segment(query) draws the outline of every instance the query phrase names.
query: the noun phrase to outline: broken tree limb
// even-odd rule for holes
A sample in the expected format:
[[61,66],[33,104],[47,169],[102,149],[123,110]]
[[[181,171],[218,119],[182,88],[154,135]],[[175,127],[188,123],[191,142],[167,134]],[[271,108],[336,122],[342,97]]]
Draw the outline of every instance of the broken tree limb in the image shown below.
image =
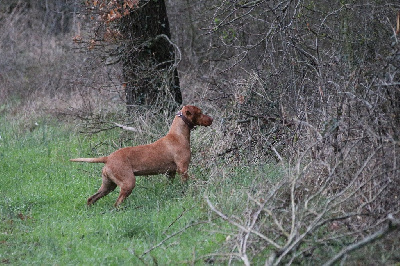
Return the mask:
[[378,231],[370,235],[355,243],[344,248],[335,256],[330,260],[324,264],[324,266],[328,266],[332,265],[339,260],[344,256],[351,252],[361,248],[370,243],[384,236],[393,231],[398,230],[400,229],[400,220],[398,220],[394,219],[393,215],[389,214],[387,218],[388,223],[385,227]]
[[125,130],[136,132],[137,132],[139,131],[135,128],[127,126],[120,124],[114,122],[114,126],[115,124],[116,126]]

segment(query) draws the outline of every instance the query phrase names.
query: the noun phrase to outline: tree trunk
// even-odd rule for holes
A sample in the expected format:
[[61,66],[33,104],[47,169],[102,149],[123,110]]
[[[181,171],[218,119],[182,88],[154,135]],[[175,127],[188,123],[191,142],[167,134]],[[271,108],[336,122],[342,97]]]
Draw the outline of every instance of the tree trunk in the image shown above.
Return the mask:
[[126,84],[126,100],[128,113],[131,113],[136,105],[152,105],[171,106],[175,107],[183,102],[179,85],[179,80],[175,60],[175,50],[174,46],[170,40],[171,35],[164,0],[153,0],[147,1],[141,0],[138,8],[129,15],[124,17],[121,21],[121,32],[124,34],[127,41],[124,47],[123,66],[123,73]]

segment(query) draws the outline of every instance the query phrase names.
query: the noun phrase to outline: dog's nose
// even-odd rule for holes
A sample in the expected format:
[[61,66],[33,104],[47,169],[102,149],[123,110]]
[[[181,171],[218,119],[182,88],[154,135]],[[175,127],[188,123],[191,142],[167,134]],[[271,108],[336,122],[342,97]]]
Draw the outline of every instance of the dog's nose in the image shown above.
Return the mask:
[[213,118],[209,116],[207,116],[208,120],[207,118],[208,122],[207,120],[207,126],[210,126],[212,124],[213,120]]

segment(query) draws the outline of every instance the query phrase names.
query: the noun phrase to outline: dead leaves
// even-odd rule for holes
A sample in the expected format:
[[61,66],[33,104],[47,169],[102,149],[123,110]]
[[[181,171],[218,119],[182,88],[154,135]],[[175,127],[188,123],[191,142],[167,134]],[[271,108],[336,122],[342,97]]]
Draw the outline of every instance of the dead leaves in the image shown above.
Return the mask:
[[139,4],[139,0],[125,0],[121,1],[113,0],[87,0],[85,5],[91,9],[97,9],[101,16],[104,21],[108,23],[112,22],[130,14],[133,10],[137,8]]

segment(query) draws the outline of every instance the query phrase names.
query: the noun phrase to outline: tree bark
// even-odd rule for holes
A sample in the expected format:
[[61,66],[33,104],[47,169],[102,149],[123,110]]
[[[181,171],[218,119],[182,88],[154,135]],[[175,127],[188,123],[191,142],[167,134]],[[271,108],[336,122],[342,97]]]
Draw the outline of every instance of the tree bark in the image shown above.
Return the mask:
[[170,40],[171,34],[164,0],[141,0],[138,8],[133,11],[130,15],[124,17],[121,21],[121,31],[127,41],[124,46],[123,67],[123,73],[126,84],[125,90],[126,94],[127,112],[131,113],[136,105],[147,105],[176,106],[182,104],[182,99],[175,59],[175,48]]

